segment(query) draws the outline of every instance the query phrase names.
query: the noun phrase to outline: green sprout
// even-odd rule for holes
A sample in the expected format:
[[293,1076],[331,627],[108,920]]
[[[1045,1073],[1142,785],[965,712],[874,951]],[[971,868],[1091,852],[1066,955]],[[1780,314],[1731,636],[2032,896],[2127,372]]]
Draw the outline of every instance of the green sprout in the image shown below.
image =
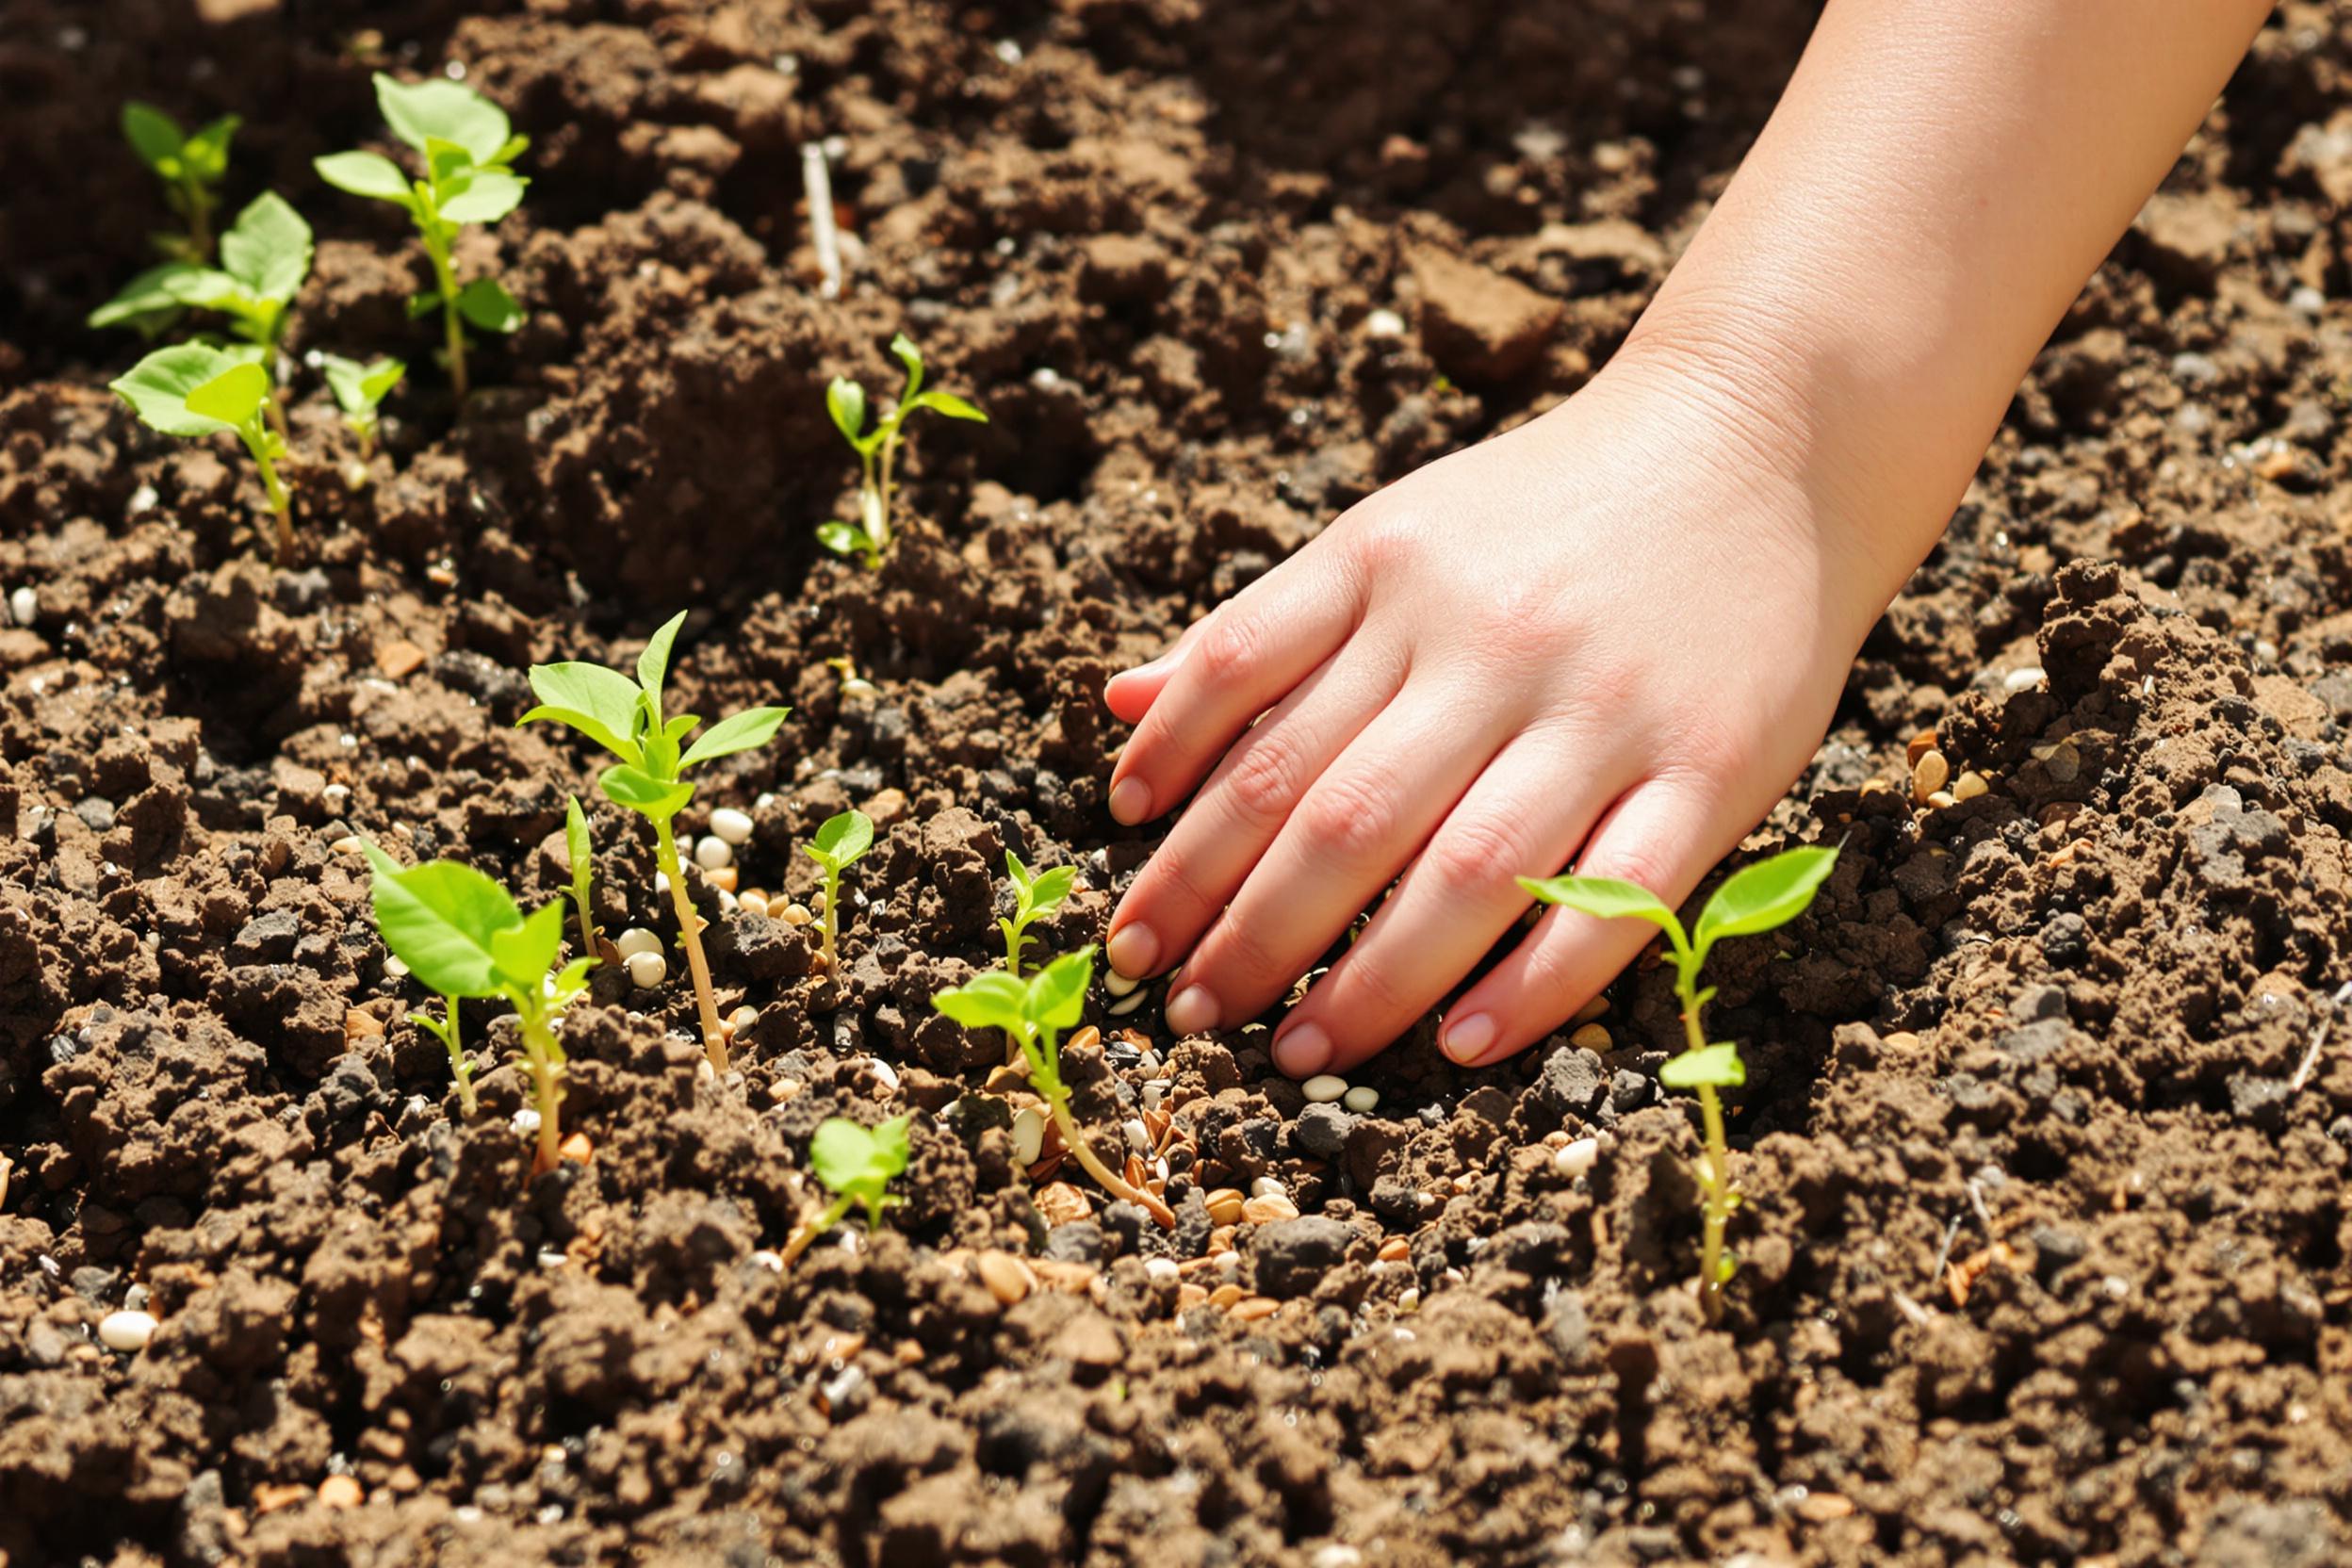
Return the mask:
[[1028,1067],[1032,1086],[1047,1104],[1049,1114],[1075,1159],[1105,1190],[1148,1211],[1164,1228],[1173,1228],[1175,1216],[1161,1200],[1124,1180],[1096,1157],[1070,1109],[1070,1090],[1059,1072],[1060,1035],[1080,1022],[1092,976],[1095,949],[1090,946],[1050,962],[1025,981],[1004,971],[984,972],[963,986],[938,993],[933,999],[935,1009],[969,1029],[1003,1028],[1015,1041]]
[[227,317],[235,337],[251,348],[236,351],[267,363],[280,349],[290,304],[310,275],[315,247],[312,228],[287,202],[267,191],[248,204],[220,240],[220,267],[178,259],[144,270],[87,318],[91,328],[131,325],[150,339],[170,327],[186,309],[211,311]]
[[384,355],[365,363],[331,353],[322,353],[318,361],[343,416],[345,424],[358,441],[360,463],[371,461],[380,432],[380,404],[405,376],[405,363]]
[[1705,1128],[1706,1163],[1698,1172],[1704,1204],[1704,1233],[1699,1285],[1702,1303],[1710,1323],[1720,1315],[1722,1293],[1736,1270],[1736,1259],[1723,1246],[1727,1219],[1740,1199],[1731,1181],[1720,1089],[1743,1086],[1747,1072],[1736,1042],[1707,1042],[1700,1014],[1716,990],[1698,987],[1702,970],[1717,939],[1772,931],[1805,910],[1838,858],[1835,847],[1806,846],[1784,852],[1736,873],[1708,899],[1692,932],[1687,933],[1674,910],[1637,884],[1615,879],[1564,875],[1544,880],[1520,878],[1520,885],[1538,900],[1605,919],[1639,918],[1658,925],[1666,935],[1685,1031],[1686,1050],[1659,1069],[1659,1079],[1669,1086],[1697,1091]]
[[899,1116],[870,1129],[844,1118],[830,1118],[819,1125],[810,1143],[810,1160],[816,1175],[836,1197],[825,1208],[795,1227],[779,1254],[783,1266],[790,1267],[815,1239],[841,1220],[855,1205],[866,1208],[870,1229],[879,1229],[885,1207],[904,1201],[887,1191],[889,1184],[906,1170],[911,1155],[907,1116]]
[[674,818],[693,800],[696,786],[683,775],[714,760],[766,745],[790,712],[782,707],[758,707],[719,721],[681,753],[680,743],[701,721],[694,715],[663,716],[662,689],[673,645],[687,615],[682,612],[656,630],[637,663],[637,678],[594,663],[572,662],[531,667],[530,681],[541,703],[520,718],[517,725],[545,720],[567,726],[602,746],[620,760],[601,773],[598,785],[608,799],[648,817],[656,830],[658,869],[667,879],[691,972],[709,1060],[722,1077],[729,1069],[726,1040],[699,934],[702,923],[693,908],[674,832]]
[[1011,919],[999,918],[997,923],[1006,944],[1006,973],[1019,978],[1028,946],[1037,939],[1026,932],[1030,924],[1057,911],[1074,887],[1076,869],[1071,866],[1055,867],[1034,875],[1018,855],[1008,849],[1005,859],[1015,896],[1015,909]]
[[824,908],[822,918],[822,958],[828,970],[838,965],[838,913],[841,874],[847,866],[869,851],[874,840],[874,824],[865,814],[852,808],[833,816],[821,825],[812,842],[805,852],[824,869]]
[[582,953],[601,956],[602,947],[596,925],[593,909],[594,850],[587,817],[577,797],[567,795],[565,836],[571,880],[567,890],[576,907]]
[[868,398],[861,384],[847,378],[835,378],[826,389],[826,410],[860,461],[859,523],[826,522],[817,530],[820,542],[839,555],[858,555],[869,569],[879,569],[893,543],[892,514],[894,461],[907,416],[923,408],[952,418],[987,423],[987,416],[972,403],[953,394],[922,390],[925,364],[918,347],[903,334],[894,336],[890,347],[905,367],[906,382],[892,411],[866,431]]
[[166,254],[184,261],[202,262],[209,258],[213,246],[210,219],[218,199],[217,188],[225,174],[230,142],[241,121],[235,115],[220,116],[188,136],[166,111],[136,100],[124,103],[121,116],[122,133],[132,148],[164,183],[168,203],[186,226],[184,235],[157,235],[155,242]]
[[193,439],[232,431],[242,440],[260,472],[276,526],[278,554],[281,562],[291,560],[296,547],[290,524],[290,494],[276,466],[286,451],[285,439],[270,421],[276,405],[271,377],[263,365],[236,351],[188,343],[153,351],[111,385],[145,424],[166,434]]
[[318,157],[314,165],[324,181],[346,192],[396,204],[411,216],[433,268],[435,286],[410,301],[411,315],[421,317],[439,307],[444,315],[447,366],[455,396],[462,401],[467,393],[465,324],[499,335],[514,332],[523,318],[521,308],[498,280],[484,275],[460,285],[451,256],[456,238],[467,224],[495,224],[519,205],[529,180],[513,172],[511,162],[528,147],[528,138],[513,134],[506,112],[479,93],[455,82],[433,79],[411,87],[379,72],[373,78],[381,111],[393,133],[419,155],[424,176],[413,180],[397,163],[380,154],[354,150]]
[[553,1168],[560,1158],[559,1117],[566,1058],[554,1029],[562,1013],[584,989],[593,956],[579,957],[558,969],[564,926],[562,901],[552,902],[526,917],[504,889],[493,879],[458,862],[440,860],[404,869],[372,843],[365,846],[372,871],[370,899],[382,938],[417,981],[449,1001],[447,1021],[434,1031],[449,1047],[468,1111],[473,1107],[470,1074],[456,1041],[457,1001],[462,998],[504,999],[514,1008],[521,1035],[524,1070],[531,1081],[539,1121],[533,1174]]

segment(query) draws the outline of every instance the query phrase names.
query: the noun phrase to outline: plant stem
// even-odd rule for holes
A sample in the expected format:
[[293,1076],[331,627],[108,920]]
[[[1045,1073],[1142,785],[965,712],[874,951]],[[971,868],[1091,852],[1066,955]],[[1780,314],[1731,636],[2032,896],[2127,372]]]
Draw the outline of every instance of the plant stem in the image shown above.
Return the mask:
[[780,1250],[779,1254],[783,1267],[788,1270],[816,1238],[840,1221],[852,1206],[853,1200],[845,1196],[837,1198],[818,1215],[796,1225]]
[[667,875],[694,985],[708,1057],[715,1072],[723,1077],[729,1070],[728,1054],[699,936],[701,922],[693,906],[671,824],[666,819],[656,822],[659,868]]
[[444,1041],[449,1055],[464,1111],[469,1118],[479,1113],[478,1100],[472,1082],[472,1065],[461,1043],[461,1022],[458,997],[445,997],[446,1007]]
[[1144,1190],[1130,1184],[1122,1177],[1107,1168],[1092,1151],[1069,1110],[1067,1089],[1046,1096],[1052,1117],[1065,1142],[1083,1168],[1102,1187],[1116,1197],[1143,1208],[1164,1229],[1173,1230],[1176,1217],[1164,1201]]
[[600,961],[600,952],[593,921],[587,889],[575,889],[575,899],[583,956]]
[[210,261],[213,245],[210,225],[211,199],[201,182],[191,177],[184,181],[186,214],[189,231],[188,240],[195,261],[204,263]]
[[559,1121],[564,1054],[546,1021],[525,1014],[522,1024],[527,1070],[533,1083],[535,1102],[540,1116],[536,1155],[531,1175],[538,1176],[555,1168],[560,1162],[561,1137]]
[[[1711,1324],[1719,1319],[1722,1310],[1723,1240],[1731,1204],[1727,1145],[1721,1100],[1713,1085],[1698,1085],[1705,1138],[1706,1163],[1700,1173],[1704,1198],[1700,1298],[1705,1318]],[[1696,965],[1677,965],[1676,993],[1680,1001],[1688,1051],[1704,1050],[1706,1045],[1696,991]]]
[[276,524],[278,556],[282,564],[292,561],[296,550],[295,540],[290,525],[290,495],[277,471],[270,450],[270,433],[266,427],[250,418],[238,433],[254,460],[263,481]]
[[838,913],[840,884],[840,869],[827,866],[825,873],[825,906],[823,919],[821,954],[825,966],[829,970],[838,968]]
[[879,509],[883,531],[883,543],[885,549],[891,535],[893,500],[892,471],[897,434],[894,427],[882,445],[879,466]]
[[435,245],[428,238],[427,250],[433,268],[445,319],[447,364],[455,399],[461,405],[467,395],[468,388],[465,354],[465,341],[457,300],[457,286],[448,247]]

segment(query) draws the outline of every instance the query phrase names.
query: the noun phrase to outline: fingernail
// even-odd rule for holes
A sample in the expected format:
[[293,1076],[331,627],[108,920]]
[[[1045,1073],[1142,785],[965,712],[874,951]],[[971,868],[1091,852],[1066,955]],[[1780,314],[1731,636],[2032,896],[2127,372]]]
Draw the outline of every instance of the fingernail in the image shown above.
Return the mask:
[[1197,985],[1188,985],[1178,990],[1170,997],[1164,1009],[1164,1019],[1172,1032],[1181,1035],[1200,1034],[1215,1028],[1217,1021],[1217,1004],[1215,996],[1204,988]]
[[1108,802],[1110,811],[1115,820],[1125,825],[1135,825],[1146,820],[1150,814],[1151,792],[1140,780],[1130,777],[1119,780],[1111,790]]
[[1118,973],[1130,979],[1139,979],[1152,973],[1160,951],[1160,942],[1155,933],[1147,925],[1138,923],[1126,925],[1113,934],[1106,942],[1105,952],[1111,967]]
[[1476,1065],[1481,1055],[1494,1042],[1496,1033],[1493,1018],[1483,1013],[1475,1013],[1461,1019],[1447,1021],[1442,1029],[1441,1047],[1445,1054],[1460,1065]]
[[1332,1043],[1325,1031],[1313,1021],[1297,1025],[1273,1043],[1273,1054],[1280,1070],[1293,1078],[1305,1078],[1323,1071],[1332,1056]]

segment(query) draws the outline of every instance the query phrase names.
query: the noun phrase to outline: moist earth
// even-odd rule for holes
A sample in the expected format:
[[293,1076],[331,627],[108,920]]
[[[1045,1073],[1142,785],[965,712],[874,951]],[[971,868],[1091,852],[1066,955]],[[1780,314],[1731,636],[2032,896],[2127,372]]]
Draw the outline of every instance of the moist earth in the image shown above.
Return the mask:
[[[1692,1298],[1694,1120],[1653,1077],[1679,1032],[1653,952],[1578,1025],[1499,1068],[1456,1070],[1422,1029],[1353,1076],[1374,1107],[1312,1106],[1269,1063],[1266,1021],[1184,1040],[1096,995],[1078,1109],[1112,1150],[1132,1118],[1167,1168],[1175,1231],[1014,1156],[999,1048],[932,1017],[927,998],[993,960],[1005,851],[1080,873],[1050,949],[1089,941],[1154,839],[1109,824],[1103,682],[1399,474],[1557,403],[1609,356],[1752,139],[1804,40],[1805,8],[1270,0],[212,5],[10,3],[0,27],[0,588],[22,589],[0,645],[0,1560],[12,1564],[1150,1563],[2328,1564],[2352,1554],[2352,1282],[2346,1272],[2352,1028],[2328,1002],[2348,970],[2352,317],[2352,9],[2282,7],[2200,134],[2041,355],[1948,534],[1861,649],[1832,734],[1742,856],[1819,840],[1844,853],[1806,918],[1723,953],[1714,1022],[1752,1064],[1734,1118],[1741,1268],[1716,1327]],[[727,1080],[699,1072],[690,993],[602,976],[566,1032],[585,1160],[533,1179],[514,1070],[489,1070],[468,1119],[371,924],[354,837],[482,866],[537,902],[561,891],[564,795],[593,799],[594,759],[564,735],[514,728],[534,659],[625,660],[677,608],[691,611],[672,687],[692,711],[791,702],[780,743],[717,770],[695,807],[750,810],[740,884],[806,900],[814,825],[855,804],[881,837],[851,876],[838,971],[800,925],[726,908],[697,870],[723,1005],[753,1007]],[[367,487],[316,376],[293,378],[302,562],[270,562],[241,454],[153,436],[105,388],[138,351],[80,322],[145,256],[162,203],[113,130],[123,97],[243,118],[228,198],[280,189],[321,235],[288,347],[412,358]],[[462,417],[403,307],[424,267],[392,214],[322,189],[308,160],[377,135],[369,70],[462,74],[532,136],[527,206],[466,253],[508,277],[528,320],[480,353]],[[919,431],[901,555],[871,576],[814,547],[853,477],[820,395],[837,372],[883,386],[897,329],[992,418]],[[779,1272],[819,1120],[914,1112],[914,1163],[887,1229],[845,1228]],[[640,825],[597,803],[603,922],[666,929]],[[828,146],[848,286],[826,299],[808,239],[797,149]],[[144,1351],[106,1348],[95,1326],[132,1300],[162,1321]]]

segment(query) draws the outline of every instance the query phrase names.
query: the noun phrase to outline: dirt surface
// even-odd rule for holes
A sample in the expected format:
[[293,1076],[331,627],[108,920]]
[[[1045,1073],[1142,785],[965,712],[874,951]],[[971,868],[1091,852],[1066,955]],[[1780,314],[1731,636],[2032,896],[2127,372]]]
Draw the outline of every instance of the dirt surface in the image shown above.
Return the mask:
[[[1307,1109],[1250,1028],[1175,1041],[1149,1001],[1076,1062],[1082,1113],[1114,1150],[1131,1116],[1167,1163],[1176,1232],[1014,1160],[996,1048],[932,1017],[927,997],[991,960],[1004,850],[1082,872],[1053,947],[1088,940],[1152,841],[1109,825],[1102,684],[1387,480],[1559,400],[1609,354],[1752,138],[1803,41],[1803,8],[1195,0],[306,5],[208,25],[172,6],[10,0],[0,24],[0,590],[32,589],[31,620],[0,635],[0,1561],[29,1564],[1139,1563],[2330,1564],[2352,1555],[2352,1297],[2343,1185],[2352,1129],[2352,1019],[2310,1055],[2352,941],[2352,566],[2343,487],[2352,464],[2352,8],[2291,6],[2037,366],[1950,534],[1866,645],[1832,737],[1750,849],[1824,838],[1846,851],[1815,912],[1776,939],[1725,949],[1717,1029],[1749,1043],[1730,1313],[1709,1331],[1692,1300],[1694,1121],[1651,1077],[1677,1035],[1664,972],[1636,966],[1593,1031],[1462,1074],[1419,1036],[1356,1074],[1374,1110]],[[853,803],[880,823],[830,975],[800,927],[725,909],[699,874],[723,1004],[756,1007],[731,1083],[698,1076],[690,993],[604,977],[566,1031],[591,1161],[532,1181],[514,1071],[489,1071],[469,1121],[374,932],[350,836],[479,864],[537,901],[558,891],[564,793],[589,794],[595,760],[564,735],[514,728],[532,659],[626,656],[679,606],[693,609],[673,686],[694,711],[789,700],[781,743],[728,762],[697,803],[753,811],[740,886],[808,895],[808,833]],[[153,437],[104,388],[138,351],[78,323],[141,260],[161,204],[111,129],[124,95],[244,117],[230,200],[274,185],[322,237],[289,346],[413,358],[368,488],[336,482],[345,442],[315,375],[295,379],[303,564],[270,563],[241,455]],[[368,71],[448,68],[503,102],[533,139],[526,209],[482,239],[530,313],[458,418],[402,305],[423,265],[386,213],[320,188],[308,160],[373,134]],[[878,384],[897,328],[994,419],[921,432],[905,552],[876,579],[814,548],[853,478],[818,391],[840,371]],[[817,1121],[910,1111],[918,1158],[890,1231],[838,1234],[777,1273]],[[827,136],[850,248],[847,297],[817,293],[795,149]],[[645,835],[600,805],[606,924],[663,928]],[[1213,1222],[1205,1196],[1268,1177],[1301,1213]],[[162,1320],[141,1353],[103,1348],[95,1326],[132,1298]],[[1912,757],[1935,746],[1954,803],[1914,803]],[[1562,1175],[1555,1151],[1592,1136],[1592,1168]]]

